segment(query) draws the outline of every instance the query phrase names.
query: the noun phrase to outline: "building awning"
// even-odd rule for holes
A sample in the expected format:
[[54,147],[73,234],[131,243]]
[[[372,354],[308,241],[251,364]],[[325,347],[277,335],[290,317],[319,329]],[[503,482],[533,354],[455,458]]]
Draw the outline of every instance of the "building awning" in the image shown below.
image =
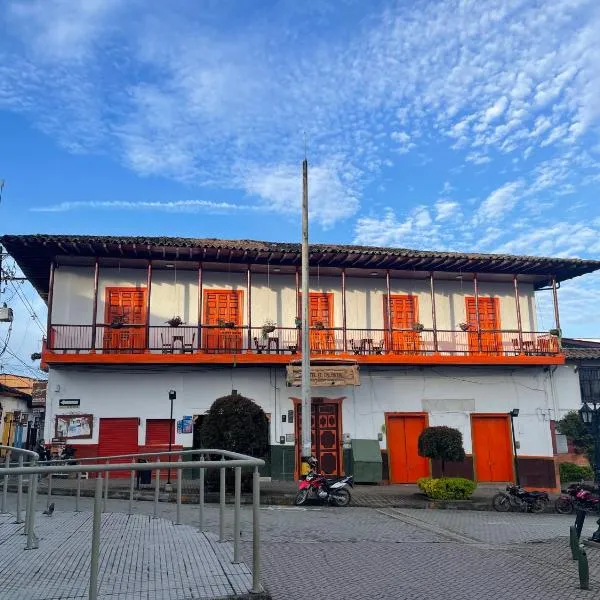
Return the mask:
[[[301,245],[296,243],[168,237],[132,237],[34,234],[30,235],[4,235],[0,240],[44,299],[47,295],[50,263],[58,257],[73,257],[81,260],[87,257],[121,260],[127,259],[185,261],[249,265],[267,265],[271,268],[280,267],[299,267],[301,263]],[[600,261],[571,258],[558,258],[493,254],[449,252],[349,245],[310,244],[310,265],[321,268],[384,269],[415,272],[482,273],[529,276],[537,289],[549,285],[552,277],[562,281],[600,269]]]

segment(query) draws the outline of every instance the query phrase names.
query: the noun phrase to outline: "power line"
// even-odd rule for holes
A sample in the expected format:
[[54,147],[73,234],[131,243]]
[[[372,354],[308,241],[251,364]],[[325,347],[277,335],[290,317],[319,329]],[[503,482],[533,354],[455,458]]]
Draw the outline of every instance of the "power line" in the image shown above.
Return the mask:
[[37,371],[32,367],[23,361],[18,355],[14,353],[9,349],[7,347],[6,352],[10,355],[20,363],[29,371],[37,376]]
[[46,336],[46,329],[41,322],[38,317],[34,309],[31,305],[27,298],[21,292],[13,281],[10,281],[14,288],[17,295],[28,311],[43,335]]

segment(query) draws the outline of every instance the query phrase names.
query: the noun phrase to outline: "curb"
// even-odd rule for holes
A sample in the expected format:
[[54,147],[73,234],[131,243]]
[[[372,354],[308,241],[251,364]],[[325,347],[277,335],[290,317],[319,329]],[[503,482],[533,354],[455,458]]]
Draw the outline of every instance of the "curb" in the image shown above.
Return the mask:
[[[354,496],[351,503],[351,507],[371,508],[399,508],[403,509],[477,511],[495,512],[491,504],[491,498],[487,500],[436,501],[418,498],[402,497],[380,498],[376,497],[367,497],[363,498]],[[265,492],[261,494],[261,505],[284,506],[293,506],[295,502],[295,494]],[[134,500],[154,502],[154,490],[135,490]],[[114,499],[129,500],[129,490],[109,489],[108,499]],[[63,496],[72,497],[76,495],[76,489],[68,488],[53,487],[52,496]],[[198,504],[198,494],[182,493],[182,504]],[[205,502],[209,504],[219,504],[219,492],[205,492]],[[159,502],[176,502],[176,494],[172,492],[160,492]],[[252,494],[242,494],[240,501],[242,505],[252,505]],[[81,489],[80,496],[89,498],[94,497],[94,489]],[[233,494],[226,494],[226,504],[234,504]],[[551,502],[544,513],[554,513],[554,506]],[[8,492],[17,493],[16,485],[8,485]],[[44,490],[38,490],[38,498],[47,496]],[[23,493],[27,492],[27,485],[23,484]]]

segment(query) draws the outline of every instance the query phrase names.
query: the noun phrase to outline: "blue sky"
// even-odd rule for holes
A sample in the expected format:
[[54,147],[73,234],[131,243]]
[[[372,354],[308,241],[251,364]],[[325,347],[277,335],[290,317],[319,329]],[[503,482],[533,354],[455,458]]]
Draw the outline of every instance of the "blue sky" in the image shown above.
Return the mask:
[[[0,177],[7,180],[0,212],[1,232],[32,232],[173,235],[289,240],[299,240],[300,165],[306,144],[310,165],[312,240],[426,248],[589,257],[600,258],[600,208],[596,199],[600,186],[600,44],[600,5],[594,0],[531,1],[519,0],[389,2],[385,1],[205,0],[148,1],[144,0],[4,0],[0,8]],[[561,303],[566,334],[600,338],[600,320],[595,311],[600,278],[592,275],[562,286]],[[21,357],[29,355],[39,338],[21,306],[10,347]],[[44,308],[30,289],[24,288],[42,319]]]

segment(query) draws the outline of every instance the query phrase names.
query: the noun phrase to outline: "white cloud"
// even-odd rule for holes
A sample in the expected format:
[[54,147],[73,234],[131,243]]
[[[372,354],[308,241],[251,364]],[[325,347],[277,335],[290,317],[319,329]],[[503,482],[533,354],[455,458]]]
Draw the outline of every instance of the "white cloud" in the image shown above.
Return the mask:
[[459,203],[451,200],[440,200],[435,203],[436,217],[436,221],[445,221],[455,216],[460,211],[460,207]]
[[520,180],[508,183],[493,191],[481,204],[477,212],[477,219],[478,223],[493,222],[500,218],[504,217],[511,212],[519,199],[519,192],[522,188],[523,184]]
[[264,208],[256,205],[247,205],[224,202],[218,202],[199,200],[183,200],[181,201],[81,201],[62,202],[57,204],[42,206],[35,206],[29,209],[33,212],[65,212],[84,209],[127,210],[136,211],[154,211],[187,213],[208,212],[223,213],[241,211],[253,211],[260,210]]

